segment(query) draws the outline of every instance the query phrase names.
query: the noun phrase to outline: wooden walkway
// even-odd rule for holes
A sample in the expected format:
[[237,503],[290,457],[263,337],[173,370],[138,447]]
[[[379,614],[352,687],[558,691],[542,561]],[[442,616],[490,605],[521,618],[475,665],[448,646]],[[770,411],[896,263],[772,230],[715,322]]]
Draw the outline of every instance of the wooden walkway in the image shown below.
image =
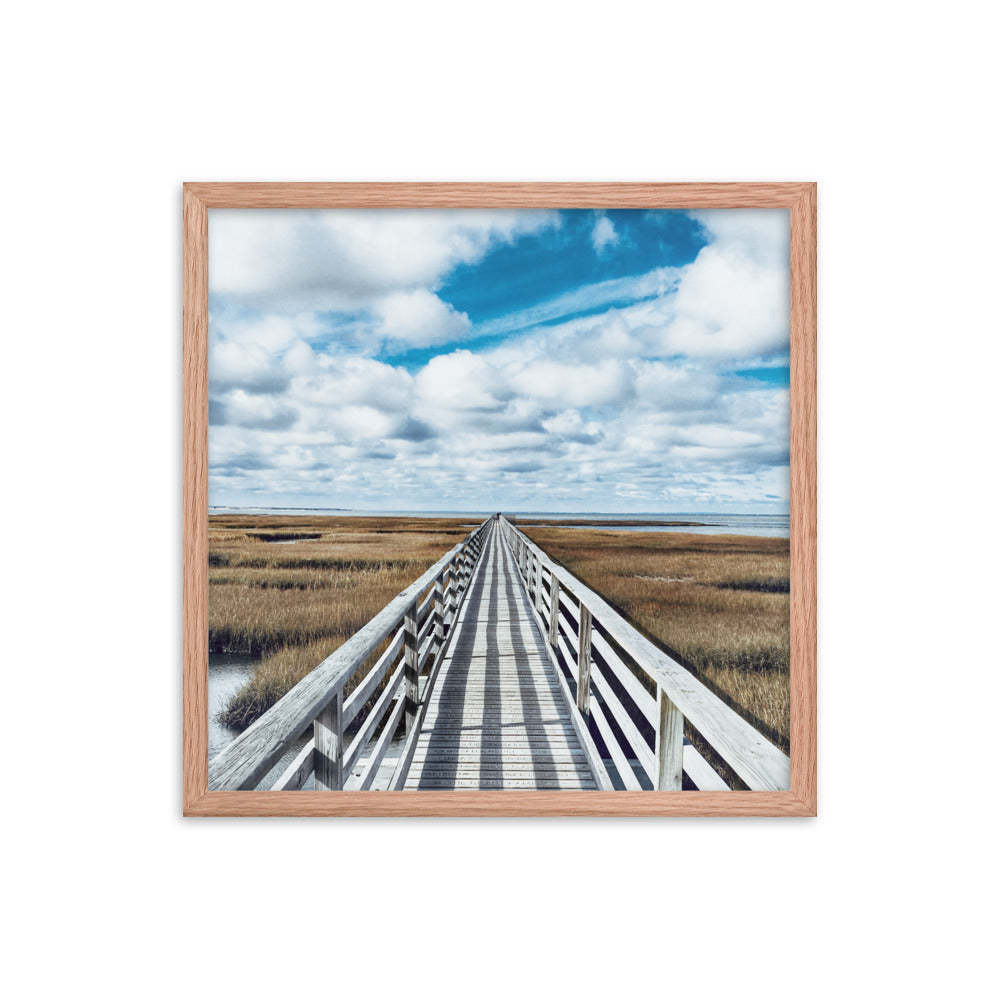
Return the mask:
[[597,786],[585,752],[574,730],[567,701],[560,689],[547,649],[509,548],[494,523],[478,565],[434,687],[405,784],[405,789],[593,789]]
[[[686,789],[713,792],[742,786],[762,792],[790,789],[790,759],[683,667],[636,630],[605,599],[552,560],[508,519],[496,514],[434,564],[208,763],[208,789],[233,792],[265,786],[275,791],[399,790],[586,789],[672,792]],[[700,750],[684,737],[685,724],[698,733],[704,745]],[[311,726],[312,738],[295,752],[296,739]]]

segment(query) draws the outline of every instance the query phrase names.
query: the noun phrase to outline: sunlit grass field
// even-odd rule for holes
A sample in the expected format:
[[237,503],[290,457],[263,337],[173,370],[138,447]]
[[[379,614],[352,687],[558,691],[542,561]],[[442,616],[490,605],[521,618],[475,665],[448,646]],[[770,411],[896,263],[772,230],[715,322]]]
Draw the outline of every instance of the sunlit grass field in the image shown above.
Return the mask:
[[461,519],[316,517],[211,516],[209,534],[209,651],[263,656],[252,677],[225,709],[220,720],[234,728],[244,729],[384,607],[387,603],[470,532]]
[[[223,516],[209,518],[209,640],[211,652],[231,652],[263,657],[254,674],[225,709],[221,721],[240,729],[250,724],[471,530],[463,519],[425,518]],[[525,531],[549,554],[573,572],[779,744],[787,749],[789,728],[789,542],[783,539],[545,527],[529,527]]]
[[659,532],[640,532],[528,526],[524,530],[540,547],[610,602],[623,615],[693,672],[735,709],[785,749],[789,747],[790,674],[789,539]]

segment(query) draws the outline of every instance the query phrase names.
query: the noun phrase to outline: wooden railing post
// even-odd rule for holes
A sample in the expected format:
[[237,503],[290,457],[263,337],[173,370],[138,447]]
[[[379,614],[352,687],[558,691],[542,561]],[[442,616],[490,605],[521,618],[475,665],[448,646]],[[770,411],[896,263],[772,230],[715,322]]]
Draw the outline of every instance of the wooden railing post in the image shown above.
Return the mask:
[[315,790],[342,790],[344,781],[343,766],[343,694],[341,690],[313,722],[314,744]]
[[550,645],[555,648],[558,644],[558,623],[559,615],[560,585],[557,577],[554,571],[551,574],[550,606],[549,637]]
[[452,563],[444,568],[442,575],[443,596],[442,619],[445,634],[447,635],[453,621],[453,605],[452,601],[454,586],[454,576]]
[[409,734],[415,722],[419,699],[418,657],[417,640],[417,613],[418,603],[416,599],[405,614],[403,622],[404,638],[404,675],[406,704],[405,709],[405,733]]
[[443,648],[445,636],[444,576],[446,571],[442,571],[440,575],[435,579],[433,608],[434,624],[433,629],[435,648],[435,652],[439,652]]
[[577,705],[582,714],[586,715],[589,711],[590,682],[591,666],[591,646],[592,616],[590,610],[581,603],[579,625],[578,668]]
[[542,614],[544,610],[543,591],[543,567],[541,557],[537,561],[537,568],[535,602],[537,611]]
[[683,715],[667,696],[662,687],[658,687],[658,713],[659,723],[656,734],[657,790],[663,791],[682,790],[683,753]]

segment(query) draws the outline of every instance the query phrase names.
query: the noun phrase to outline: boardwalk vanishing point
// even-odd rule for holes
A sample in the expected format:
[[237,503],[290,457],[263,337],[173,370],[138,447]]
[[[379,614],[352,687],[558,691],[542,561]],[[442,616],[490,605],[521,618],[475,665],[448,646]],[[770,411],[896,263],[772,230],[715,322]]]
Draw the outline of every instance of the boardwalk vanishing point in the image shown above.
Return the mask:
[[456,634],[446,654],[426,713],[405,789],[597,788],[595,777],[573,725],[568,704],[562,694],[524,585],[516,570],[510,549],[502,543],[496,526],[490,532],[456,625]]
[[[428,790],[722,790],[733,788],[784,790],[789,787],[789,758],[687,671],[624,620],[605,600],[556,563],[502,515],[494,515],[449,552],[210,762],[209,789]],[[312,735],[296,755],[292,749],[303,732]],[[685,735],[685,723],[697,739],[700,750]]]

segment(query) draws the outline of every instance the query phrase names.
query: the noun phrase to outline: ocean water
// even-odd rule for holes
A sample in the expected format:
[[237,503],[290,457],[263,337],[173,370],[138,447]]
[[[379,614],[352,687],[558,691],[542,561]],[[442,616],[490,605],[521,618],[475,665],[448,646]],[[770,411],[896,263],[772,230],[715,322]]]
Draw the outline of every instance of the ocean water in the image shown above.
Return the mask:
[[[647,531],[674,531],[701,534],[734,534],[764,537],[789,537],[790,519],[788,514],[731,514],[707,512],[650,512],[625,514],[614,512],[570,512],[504,511],[506,515],[516,517],[518,523],[527,524],[534,520],[588,520],[613,522],[616,530]],[[394,510],[390,511],[352,510],[331,508],[224,507],[210,505],[209,514],[237,514],[283,516],[353,516],[461,517],[477,524],[495,512],[462,510],[422,511]],[[697,526],[640,526],[633,522],[653,519],[671,521],[697,522]]]

